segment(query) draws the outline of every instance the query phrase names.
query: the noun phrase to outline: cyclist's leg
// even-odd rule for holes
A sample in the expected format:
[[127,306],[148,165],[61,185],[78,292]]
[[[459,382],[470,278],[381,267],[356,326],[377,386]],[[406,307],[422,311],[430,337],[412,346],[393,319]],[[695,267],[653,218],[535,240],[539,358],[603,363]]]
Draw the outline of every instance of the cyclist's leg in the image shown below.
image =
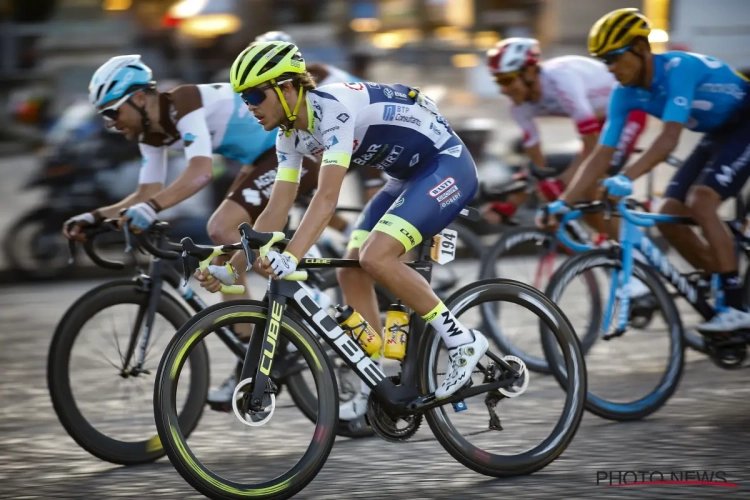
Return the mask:
[[738,194],[750,176],[750,124],[743,123],[726,132],[718,148],[713,162],[705,168],[699,179],[688,193],[687,202],[696,220],[703,230],[703,234],[709,246],[714,268],[720,275],[727,309],[707,323],[698,327],[703,331],[726,331],[750,327],[750,312],[745,312],[741,282],[738,273],[738,266],[732,234],[719,215],[718,210],[723,201]]
[[[373,279],[364,269],[354,268],[338,268],[337,275],[346,303],[354,307],[377,332],[382,331],[382,326]],[[347,249],[346,258],[360,260],[360,248],[378,221],[395,202],[404,189],[404,181],[390,179],[387,183],[366,205],[357,221],[351,234]]]
[[[441,336],[449,350],[450,365],[445,380],[436,391],[436,396],[440,398],[446,397],[455,392],[471,380],[472,371],[487,349],[488,341],[480,332],[464,327],[438,297],[424,278],[400,260],[400,256],[440,231],[457,217],[461,209],[473,199],[478,187],[478,180],[475,165],[464,145],[457,157],[441,152],[423,171],[407,181],[404,191],[382,218],[378,222],[363,244],[360,254],[360,262],[365,270],[429,323]],[[446,143],[446,149],[463,144],[456,138]],[[444,186],[441,193],[434,194],[437,186]]]
[[[674,175],[671,180],[664,195],[664,200],[658,212],[669,215],[694,217],[694,212],[685,203],[688,191],[698,178],[706,164],[710,161],[716,150],[715,140],[708,136],[704,137]],[[691,226],[678,224],[666,224],[657,224],[658,229],[665,238],[678,252],[682,257],[696,269],[701,269],[707,272],[715,271],[709,246],[706,242]]]

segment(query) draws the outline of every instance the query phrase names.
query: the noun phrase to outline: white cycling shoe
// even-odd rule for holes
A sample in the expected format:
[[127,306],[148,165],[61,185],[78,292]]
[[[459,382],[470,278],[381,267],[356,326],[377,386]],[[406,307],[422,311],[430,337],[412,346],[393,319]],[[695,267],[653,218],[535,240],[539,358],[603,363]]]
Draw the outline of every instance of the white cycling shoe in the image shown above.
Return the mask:
[[712,319],[697,326],[696,330],[702,333],[712,333],[733,332],[739,330],[750,329],[750,312],[742,311],[732,308],[728,308],[712,318]]
[[362,416],[366,413],[367,405],[369,394],[365,394],[360,392],[350,400],[345,402],[340,403],[339,412],[339,420],[354,420]]
[[470,381],[474,369],[482,357],[488,349],[489,345],[488,341],[484,335],[477,330],[470,330],[474,337],[473,342],[449,349],[449,366],[444,380],[435,392],[436,399],[443,399],[450,396],[466,385]]

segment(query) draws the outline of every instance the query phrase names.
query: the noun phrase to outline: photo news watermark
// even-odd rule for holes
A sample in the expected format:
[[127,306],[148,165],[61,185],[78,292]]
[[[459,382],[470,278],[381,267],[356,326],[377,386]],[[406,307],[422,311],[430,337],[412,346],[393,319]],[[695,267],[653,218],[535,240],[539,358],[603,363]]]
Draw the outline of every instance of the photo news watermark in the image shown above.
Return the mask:
[[638,470],[617,471],[613,470],[596,470],[596,486],[613,486],[617,487],[624,486],[690,485],[730,487],[739,487],[736,483],[729,481],[726,471],[716,470],[652,470],[648,471]]

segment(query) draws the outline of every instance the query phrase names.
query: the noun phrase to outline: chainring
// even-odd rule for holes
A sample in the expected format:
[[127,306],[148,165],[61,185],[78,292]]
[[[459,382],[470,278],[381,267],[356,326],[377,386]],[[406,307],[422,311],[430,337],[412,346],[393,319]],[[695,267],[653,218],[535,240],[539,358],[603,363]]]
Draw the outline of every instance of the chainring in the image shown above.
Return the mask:
[[[402,443],[406,441],[416,434],[421,424],[423,417],[422,413],[394,420],[384,411],[374,392],[369,395],[366,411],[369,423],[374,432],[385,441],[397,443]],[[400,382],[400,376],[391,376],[390,378],[397,386]]]

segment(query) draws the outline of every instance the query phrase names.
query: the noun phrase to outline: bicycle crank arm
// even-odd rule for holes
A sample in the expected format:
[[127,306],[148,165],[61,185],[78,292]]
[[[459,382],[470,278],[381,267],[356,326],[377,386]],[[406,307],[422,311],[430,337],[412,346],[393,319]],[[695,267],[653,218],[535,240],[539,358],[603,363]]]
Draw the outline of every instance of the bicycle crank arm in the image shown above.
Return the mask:
[[497,389],[510,387],[517,382],[516,377],[483,384],[462,389],[450,397],[438,400],[433,393],[420,397],[413,401],[407,406],[407,410],[411,413],[420,413],[448,404],[456,402]]

